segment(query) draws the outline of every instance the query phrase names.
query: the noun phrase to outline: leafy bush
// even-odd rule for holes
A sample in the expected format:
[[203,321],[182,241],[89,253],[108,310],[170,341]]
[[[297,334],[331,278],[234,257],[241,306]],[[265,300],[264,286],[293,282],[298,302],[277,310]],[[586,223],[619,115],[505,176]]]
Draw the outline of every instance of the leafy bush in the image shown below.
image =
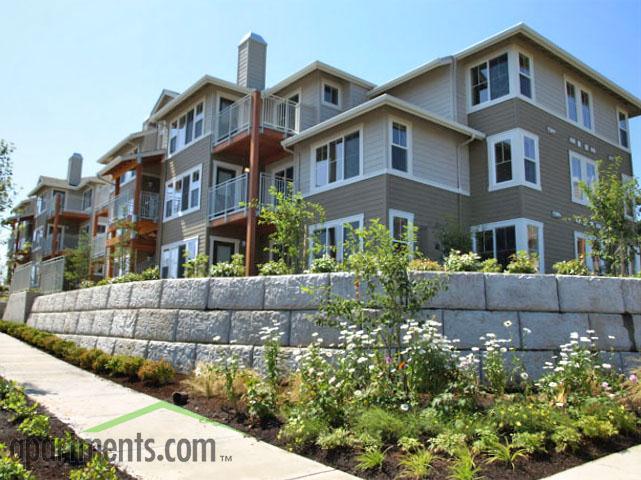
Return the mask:
[[379,471],[382,467],[385,459],[385,454],[376,447],[369,447],[362,453],[356,456],[356,469],[360,471],[365,471],[379,469]]
[[339,266],[335,259],[327,254],[322,256],[314,259],[311,263],[309,270],[310,273],[328,273],[335,272],[339,270]]
[[502,265],[498,263],[497,259],[493,258],[485,259],[481,264],[481,271],[487,273],[502,273],[503,269]]
[[145,360],[140,368],[138,372],[138,377],[144,382],[150,385],[160,387],[158,386],[163,386],[173,382],[175,378],[175,370],[169,362],[165,360]]
[[410,436],[415,436],[417,433],[415,429],[415,423],[407,421],[409,416],[398,413],[389,411],[378,407],[374,407],[363,411],[354,419],[354,432],[362,434],[367,434],[385,444],[396,444],[399,439]]
[[74,437],[70,432],[65,432],[64,437],[55,437],[53,440],[55,458],[62,459],[73,464],[80,463],[88,452],[90,446],[83,441]]
[[184,274],[185,278],[198,278],[207,277],[207,270],[209,263],[209,257],[204,254],[197,254],[194,258],[188,259],[188,257],[183,265],[184,269]]
[[587,267],[583,259],[582,258],[578,259],[573,259],[565,261],[561,261],[554,264],[553,267],[554,272],[560,275],[568,275],[585,276],[589,276],[591,273]]
[[412,260],[409,264],[409,271],[443,271],[444,267],[437,261],[426,258],[421,258]]
[[0,443],[0,479],[7,480],[35,480],[35,477],[20,463],[19,459],[11,455],[4,444]]
[[534,254],[529,254],[524,251],[517,251],[516,253],[510,256],[510,261],[505,270],[507,273],[518,274],[529,274],[538,273],[539,267],[539,262],[538,255]]
[[329,450],[347,447],[353,447],[358,442],[354,435],[348,430],[344,428],[337,428],[329,432],[323,433],[317,438],[316,444],[324,450]]
[[534,433],[530,432],[520,432],[512,434],[512,444],[514,447],[523,449],[528,454],[532,454],[536,452],[541,452],[545,451],[546,433],[544,432],[538,432]]
[[73,470],[70,475],[70,480],[118,480],[116,468],[109,464],[108,460],[104,457],[100,455],[95,455],[85,467],[81,469]]
[[446,271],[455,272],[473,272],[481,270],[481,261],[479,255],[473,252],[463,254],[457,250],[451,250],[448,256],[444,260],[444,267]]
[[131,380],[136,380],[138,372],[144,362],[144,359],[140,357],[129,356],[125,355],[115,355],[110,357],[105,366],[107,372],[111,375],[118,377],[127,377]]
[[48,438],[50,429],[49,418],[45,415],[33,415],[23,421],[18,428],[20,432],[29,437],[40,438]]
[[428,477],[434,457],[433,453],[423,449],[421,449],[414,453],[409,453],[405,455],[399,460],[399,464],[401,467],[401,472],[398,477],[401,479],[422,479]]
[[221,262],[213,264],[210,268],[210,276],[215,277],[242,277],[245,273],[244,256],[241,254],[234,254],[232,257],[230,262]]
[[158,266],[153,266],[155,267],[150,267],[146,269],[141,273],[142,279],[146,281],[151,280],[156,280],[160,279],[160,270]]
[[259,274],[264,276],[275,275],[287,275],[293,273],[284,261],[269,261],[259,266]]

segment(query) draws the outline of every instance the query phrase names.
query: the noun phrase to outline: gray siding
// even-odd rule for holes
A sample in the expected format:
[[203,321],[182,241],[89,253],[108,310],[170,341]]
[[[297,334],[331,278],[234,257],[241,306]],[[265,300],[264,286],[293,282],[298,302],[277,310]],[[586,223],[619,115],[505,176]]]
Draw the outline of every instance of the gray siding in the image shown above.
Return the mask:
[[388,93],[399,98],[419,106],[425,109],[449,118],[453,118],[452,87],[450,66],[446,65],[419,76],[392,89]]

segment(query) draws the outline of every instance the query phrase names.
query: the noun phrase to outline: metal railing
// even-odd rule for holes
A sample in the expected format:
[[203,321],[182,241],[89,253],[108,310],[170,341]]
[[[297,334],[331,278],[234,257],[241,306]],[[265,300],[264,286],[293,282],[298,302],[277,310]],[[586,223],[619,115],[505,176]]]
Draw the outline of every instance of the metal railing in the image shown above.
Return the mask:
[[216,129],[215,142],[216,144],[231,140],[234,135],[249,130],[251,122],[252,104],[251,96],[247,95],[216,114]]
[[78,247],[79,235],[60,231],[58,234],[58,241],[57,250],[53,252],[53,234],[41,239],[41,245],[42,255],[46,256],[58,253],[68,249],[73,249]]
[[107,236],[106,232],[101,234],[98,234],[93,238],[92,243],[91,253],[93,258],[105,256],[106,252],[106,244]]
[[209,190],[209,219],[224,217],[245,210],[247,206],[243,205],[247,202],[247,183],[248,175],[244,174],[213,186]]
[[299,103],[273,95],[270,95],[263,98],[262,109],[262,126],[283,132],[287,134],[296,134],[298,130]]
[[261,172],[260,177],[260,195],[259,197],[261,206],[268,205],[276,205],[277,201],[276,197],[271,192],[271,188],[274,187],[279,192],[286,194],[291,194],[293,185],[293,182],[283,177],[273,175]]
[[9,289],[10,293],[14,293],[29,290],[32,286],[31,276],[33,263],[29,262],[23,265],[17,266],[13,272]]
[[[134,193],[132,189],[128,189],[121,192],[120,195],[116,196],[111,200],[109,218],[111,223],[132,217],[134,212]],[[139,218],[150,220],[157,222],[159,218],[159,194],[154,192],[141,191]]]
[[159,219],[159,194],[153,192],[141,191],[140,208],[140,213],[139,211],[140,218],[154,221],[156,223]]
[[38,284],[37,287],[40,292],[44,294],[54,293],[62,291],[64,286],[65,257],[61,256],[43,262],[40,264],[37,279]]
[[109,204],[111,198],[112,188],[109,186],[100,186],[96,188],[95,199],[96,210],[100,210]]

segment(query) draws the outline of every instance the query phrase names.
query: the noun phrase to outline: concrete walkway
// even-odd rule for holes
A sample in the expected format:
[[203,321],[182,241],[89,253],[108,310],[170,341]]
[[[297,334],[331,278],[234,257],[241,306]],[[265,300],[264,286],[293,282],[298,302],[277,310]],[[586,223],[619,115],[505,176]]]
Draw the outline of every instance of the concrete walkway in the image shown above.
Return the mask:
[[[70,365],[4,334],[0,334],[0,376],[24,385],[29,396],[71,427],[82,438],[104,442],[105,449],[121,456],[114,462],[132,475],[145,480],[210,479],[259,480],[354,480],[355,477],[257,440],[224,425],[211,422],[171,405],[159,403],[158,399],[126,388]],[[152,439],[154,444],[147,444],[129,454],[129,445],[139,437],[143,441]],[[211,445],[193,441],[215,439],[215,461],[211,462]],[[183,462],[177,459],[187,455],[189,449],[193,458]],[[192,455],[198,450],[198,462]],[[154,461],[144,461],[154,455]],[[204,453],[208,456],[206,461],[202,460]]]
[[548,477],[544,480],[638,480],[641,478],[641,444],[627,450],[609,455]]

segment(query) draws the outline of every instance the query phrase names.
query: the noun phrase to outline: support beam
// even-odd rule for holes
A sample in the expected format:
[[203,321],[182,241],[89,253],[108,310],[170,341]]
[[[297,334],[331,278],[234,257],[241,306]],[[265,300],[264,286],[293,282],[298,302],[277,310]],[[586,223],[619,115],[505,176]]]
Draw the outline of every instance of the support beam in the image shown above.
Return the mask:
[[252,111],[250,145],[250,168],[248,182],[248,188],[250,207],[247,214],[245,265],[245,275],[250,276],[256,274],[256,203],[258,201],[259,189],[259,153],[260,131],[260,123],[262,100],[260,91],[254,91],[252,94]]
[[52,255],[54,255],[58,252],[59,246],[59,227],[60,219],[62,204],[62,196],[59,194],[55,194],[55,211],[53,227],[52,238]]

